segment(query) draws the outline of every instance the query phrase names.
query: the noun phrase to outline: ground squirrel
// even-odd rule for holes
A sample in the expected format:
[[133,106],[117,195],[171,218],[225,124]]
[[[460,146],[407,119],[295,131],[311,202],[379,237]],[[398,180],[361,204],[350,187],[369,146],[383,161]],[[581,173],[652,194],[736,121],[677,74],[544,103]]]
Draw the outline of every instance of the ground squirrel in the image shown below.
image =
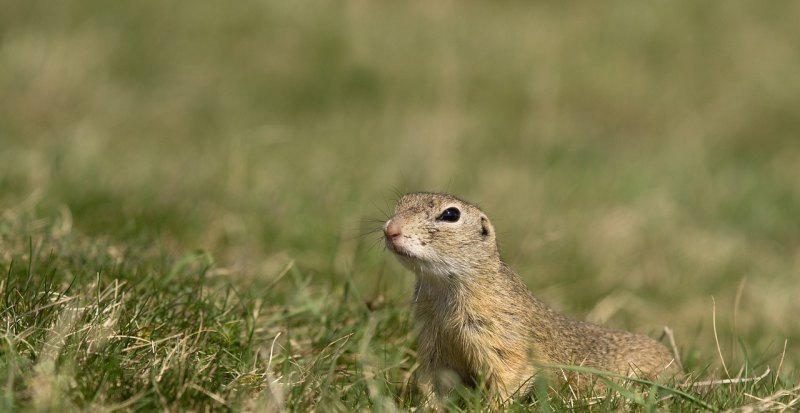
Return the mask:
[[[416,273],[417,279],[414,294],[416,324],[419,330],[418,355],[421,370],[439,394],[448,388],[441,377],[455,373],[465,385],[474,385],[481,379],[494,395],[504,400],[513,395],[526,393],[543,364],[582,365],[605,371],[648,378],[678,372],[673,357],[663,345],[648,337],[570,319],[558,313],[531,295],[520,277],[502,261],[497,246],[494,229],[485,213],[476,206],[450,195],[435,193],[409,193],[398,200],[394,214],[383,226],[386,245],[402,263]],[[567,380],[587,381],[580,375],[571,375]],[[564,380],[560,372],[549,377]]]

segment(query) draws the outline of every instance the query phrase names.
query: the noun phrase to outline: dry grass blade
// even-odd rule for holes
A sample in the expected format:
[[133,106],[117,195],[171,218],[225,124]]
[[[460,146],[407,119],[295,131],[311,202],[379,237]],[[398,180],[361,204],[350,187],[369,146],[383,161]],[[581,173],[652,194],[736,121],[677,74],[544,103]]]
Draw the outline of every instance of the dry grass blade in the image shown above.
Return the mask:
[[766,397],[759,397],[745,393],[746,397],[757,400],[753,403],[725,411],[732,413],[770,412],[774,412],[797,411],[800,407],[800,385],[791,389],[780,390]]
[[703,387],[720,385],[737,384],[756,382],[758,382],[764,378],[771,373],[771,369],[768,366],[765,371],[760,376],[752,377],[741,377],[725,379],[715,380],[710,380],[692,383],[685,388],[691,389],[699,387]]
[[712,325],[716,347],[718,354],[724,370],[727,377],[730,378],[731,376],[729,372],[720,346],[719,341],[717,330],[716,317],[716,303],[714,298],[712,295]]

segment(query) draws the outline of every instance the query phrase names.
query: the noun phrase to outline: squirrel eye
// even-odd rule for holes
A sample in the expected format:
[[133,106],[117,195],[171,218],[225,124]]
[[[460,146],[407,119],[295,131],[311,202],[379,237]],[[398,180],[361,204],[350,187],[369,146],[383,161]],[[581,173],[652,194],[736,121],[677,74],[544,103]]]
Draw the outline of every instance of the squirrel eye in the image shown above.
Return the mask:
[[453,222],[457,222],[460,217],[460,210],[454,207],[450,207],[443,211],[436,219],[440,221]]

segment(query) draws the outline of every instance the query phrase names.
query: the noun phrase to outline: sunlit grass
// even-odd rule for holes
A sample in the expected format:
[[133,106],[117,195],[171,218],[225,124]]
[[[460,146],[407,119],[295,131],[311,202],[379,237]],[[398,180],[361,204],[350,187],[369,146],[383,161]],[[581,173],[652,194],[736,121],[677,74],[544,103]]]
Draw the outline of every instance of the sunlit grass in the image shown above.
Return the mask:
[[[458,2],[384,4],[355,1],[240,2],[224,6],[206,2],[172,5],[150,0],[113,4],[93,0],[52,4],[35,1],[0,3],[0,260],[3,312],[1,351],[5,409],[55,410],[368,409],[410,408],[417,403],[410,381],[416,358],[409,295],[413,278],[375,243],[380,220],[385,219],[399,191],[448,190],[483,206],[497,228],[502,254],[538,297],[570,315],[655,336],[670,326],[692,381],[769,375],[758,381],[687,389],[694,398],[717,408],[777,408],[797,398],[800,247],[800,117],[797,3],[693,3],[576,5]],[[569,391],[517,402],[509,409],[693,409],[699,405],[633,384],[629,390],[600,401],[570,398]],[[480,407],[482,395],[468,392],[452,408]]]

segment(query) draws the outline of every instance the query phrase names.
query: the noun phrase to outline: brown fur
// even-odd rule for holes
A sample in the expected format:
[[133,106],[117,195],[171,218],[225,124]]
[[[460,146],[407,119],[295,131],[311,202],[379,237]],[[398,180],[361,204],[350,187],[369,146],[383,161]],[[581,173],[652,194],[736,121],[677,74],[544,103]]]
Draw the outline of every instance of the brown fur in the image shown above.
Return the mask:
[[[447,371],[455,372],[463,383],[474,386],[482,377],[493,393],[504,400],[516,393],[525,393],[542,364],[581,365],[616,373],[648,378],[677,371],[669,350],[651,338],[570,319],[556,312],[531,295],[519,276],[501,260],[497,247],[494,229],[485,214],[477,207],[450,195],[431,193],[409,193],[398,201],[394,215],[384,226],[387,246],[402,262],[417,274],[417,283],[414,294],[416,323],[419,329],[419,362],[422,370],[440,393],[449,388],[443,379]],[[445,222],[436,218],[446,209],[453,207],[461,211],[458,222]],[[574,374],[569,380],[587,380]],[[559,373],[550,378],[563,378]],[[588,381],[577,385],[585,387]]]

